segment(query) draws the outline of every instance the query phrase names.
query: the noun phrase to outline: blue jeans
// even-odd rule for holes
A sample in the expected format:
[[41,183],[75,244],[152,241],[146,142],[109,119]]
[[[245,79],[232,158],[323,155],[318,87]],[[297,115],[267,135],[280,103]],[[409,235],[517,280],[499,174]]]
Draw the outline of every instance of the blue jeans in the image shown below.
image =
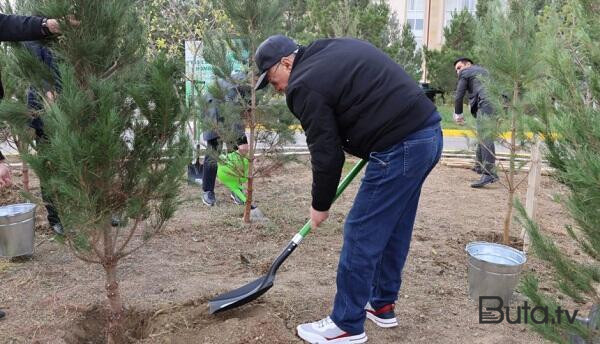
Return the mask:
[[396,302],[401,282],[401,274],[408,254],[421,188],[427,176],[440,159],[443,146],[443,139],[440,124],[436,124],[413,133],[397,144],[382,152],[372,152],[363,179],[351,210],[347,217],[344,229],[344,239],[337,272],[337,292],[335,297],[333,310],[330,317],[339,328],[353,335],[364,332],[364,323],[366,316],[364,308],[369,300],[375,309]]

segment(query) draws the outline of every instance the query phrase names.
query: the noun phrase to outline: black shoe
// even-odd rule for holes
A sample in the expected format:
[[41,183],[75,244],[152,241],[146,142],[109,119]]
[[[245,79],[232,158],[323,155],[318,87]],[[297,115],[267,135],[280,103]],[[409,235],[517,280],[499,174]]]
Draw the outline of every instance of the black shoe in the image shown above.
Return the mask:
[[53,231],[56,235],[63,236],[64,234],[64,229],[61,223],[57,223],[52,225],[51,226],[51,227]]
[[1,310],[0,311],[0,319],[3,319],[5,317],[6,313]]
[[486,185],[489,184],[496,182],[499,179],[497,175],[483,174],[482,173],[481,179],[477,182],[471,184],[472,189],[473,188],[481,188]]
[[240,199],[234,192],[231,192],[230,195],[231,198],[236,205],[243,205],[246,203]]
[[202,198],[203,203],[208,206],[214,206],[216,203],[216,198],[214,192],[215,191],[205,191]]
[[478,174],[483,174],[483,170],[481,166],[479,164],[475,164],[472,168],[471,166],[471,170]]

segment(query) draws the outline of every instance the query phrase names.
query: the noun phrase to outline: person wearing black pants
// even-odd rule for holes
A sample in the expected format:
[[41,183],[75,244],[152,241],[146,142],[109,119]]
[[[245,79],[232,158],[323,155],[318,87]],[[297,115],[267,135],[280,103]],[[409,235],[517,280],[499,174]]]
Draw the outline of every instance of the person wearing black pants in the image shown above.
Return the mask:
[[[222,149],[223,141],[215,129],[223,122],[223,118],[219,115],[218,100],[211,95],[207,96],[208,107],[204,114],[204,120],[208,129],[203,132],[203,138],[207,143],[207,151],[204,160],[202,183],[203,193],[202,200],[205,205],[212,206],[216,205],[216,197],[214,191],[218,165],[217,158]],[[238,137],[237,142],[226,142],[228,149],[239,150],[241,154],[246,154],[248,147],[243,124],[237,123],[233,129]],[[243,90],[239,90],[236,86],[224,80],[218,80],[219,87],[226,91],[225,101],[230,102],[236,101],[240,95],[244,96]],[[243,204],[233,192],[231,197],[235,204]],[[234,77],[242,78],[242,75],[234,75]]]
[[[212,207],[216,201],[214,194],[214,190],[218,167],[218,163],[215,158],[222,149],[223,144],[220,138],[216,138],[207,141],[207,153],[204,159],[203,179],[202,182],[204,194],[203,197],[203,203]],[[244,148],[239,149],[248,143],[246,135],[241,135],[236,144],[228,143],[226,147],[231,147],[235,150],[239,150],[243,155]],[[233,202],[239,205],[244,204],[235,194],[231,193],[231,197]]]
[[476,118],[477,131],[479,140],[476,152],[476,164],[473,168],[474,171],[482,175],[479,181],[471,184],[472,188],[479,188],[497,181],[498,177],[495,170],[495,147],[493,138],[485,127],[490,122],[494,112],[491,104],[487,98],[485,86],[482,82],[481,77],[487,77],[488,71],[482,67],[474,64],[472,60],[466,57],[461,57],[454,61],[454,67],[458,76],[458,82],[455,97],[455,101],[454,120],[459,124],[464,124],[463,109],[463,97],[468,94],[471,112]]
[[211,139],[207,140],[207,151],[204,159],[204,163],[202,179],[203,197],[202,196],[203,203],[209,206],[215,205],[216,199],[214,192],[218,166],[216,158],[223,147],[218,137]]
[[[43,86],[43,92],[51,102],[61,90],[60,79],[58,68],[55,63],[54,57],[52,53],[49,49],[38,42],[27,42],[23,44],[31,53],[39,58],[51,71],[54,79],[52,83],[48,82]],[[45,206],[48,214],[47,218],[50,226],[55,233],[62,236],[64,232],[58,213],[46,188],[41,183],[41,191]],[[40,116],[35,115],[29,126],[35,130],[36,138],[36,149],[43,149],[43,145],[46,144],[48,139],[43,130],[44,125]],[[27,91],[27,104],[29,109],[35,113],[39,113],[43,108],[39,98],[38,91],[31,87]]]

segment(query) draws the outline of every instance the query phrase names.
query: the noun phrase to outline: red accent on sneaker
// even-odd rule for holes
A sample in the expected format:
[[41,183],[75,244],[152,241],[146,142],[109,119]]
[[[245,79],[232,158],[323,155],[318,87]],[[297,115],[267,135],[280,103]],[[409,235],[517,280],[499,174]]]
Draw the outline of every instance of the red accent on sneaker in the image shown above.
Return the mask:
[[344,333],[336,337],[328,338],[329,337],[324,337],[325,339],[329,341],[329,340],[333,340],[346,337],[350,336],[350,334],[346,332],[344,332]]
[[388,304],[376,310],[369,310],[370,313],[376,315],[377,315],[389,312],[394,310],[394,304]]

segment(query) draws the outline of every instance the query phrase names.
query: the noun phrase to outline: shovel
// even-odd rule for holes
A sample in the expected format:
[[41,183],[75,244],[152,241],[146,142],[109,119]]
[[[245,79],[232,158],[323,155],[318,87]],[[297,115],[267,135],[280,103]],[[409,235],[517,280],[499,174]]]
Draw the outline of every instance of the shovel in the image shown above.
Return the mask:
[[203,171],[203,164],[200,163],[200,159],[198,157],[195,162],[188,165],[188,169],[187,176],[188,184],[193,185],[200,186],[202,185]]
[[[273,285],[276,272],[281,265],[296,248],[307,234],[311,231],[311,223],[310,219],[292,239],[272,264],[267,274],[254,281],[234,290],[218,296],[209,302],[210,314],[214,314],[223,311],[237,307],[252,301],[268,291]],[[364,160],[359,160],[352,169],[339,185],[334,200],[338,198],[367,162]]]
[[200,146],[201,145],[197,144],[195,150],[196,159],[195,162],[189,164],[187,168],[187,176],[188,184],[192,185],[201,186],[203,177],[203,164],[200,163]]

